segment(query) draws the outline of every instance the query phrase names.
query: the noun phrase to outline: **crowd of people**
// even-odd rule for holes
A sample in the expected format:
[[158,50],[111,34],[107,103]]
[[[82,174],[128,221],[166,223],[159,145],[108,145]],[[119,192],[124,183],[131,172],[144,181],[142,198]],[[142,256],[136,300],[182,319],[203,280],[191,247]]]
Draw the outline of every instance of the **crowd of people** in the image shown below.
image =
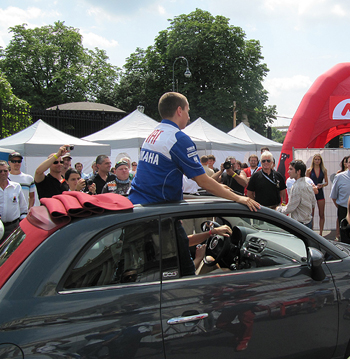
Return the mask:
[[[328,175],[321,154],[314,155],[309,169],[302,160],[295,160],[290,163],[288,172],[289,176],[286,182],[283,176],[275,170],[275,159],[267,147],[262,147],[260,159],[256,154],[250,154],[247,164],[242,163],[232,156],[226,158],[225,162],[216,167],[216,159],[214,155],[199,156],[192,140],[181,130],[185,128],[189,120],[189,104],[185,96],[174,92],[164,94],[160,99],[158,109],[163,120],[143,143],[138,164],[127,157],[121,158],[113,167],[110,157],[101,153],[91,165],[91,172],[87,174],[83,172],[83,164],[77,161],[72,168],[72,158],[69,145],[62,145],[56,152],[51,154],[36,169],[34,177],[21,172],[23,156],[16,151],[9,155],[8,162],[0,160],[0,214],[4,229],[3,241],[27,214],[29,209],[34,205],[36,189],[39,199],[60,194],[66,191],[81,191],[92,195],[103,193],[115,193],[128,196],[133,203],[142,204],[181,200],[184,193],[197,193],[204,190],[214,195],[245,204],[251,211],[256,211],[263,205],[288,215],[312,229],[313,219],[316,207],[319,214],[319,235],[323,234],[325,219],[325,198],[323,189],[328,185]],[[340,237],[347,215],[350,192],[350,155],[341,160],[341,168],[335,176],[330,196],[337,209],[337,237]],[[343,235],[342,241],[348,241]]]

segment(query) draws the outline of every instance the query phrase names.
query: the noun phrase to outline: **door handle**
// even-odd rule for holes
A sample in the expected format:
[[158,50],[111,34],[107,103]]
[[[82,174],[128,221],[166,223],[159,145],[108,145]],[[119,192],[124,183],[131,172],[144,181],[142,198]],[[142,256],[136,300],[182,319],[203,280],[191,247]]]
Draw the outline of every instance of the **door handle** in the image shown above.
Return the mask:
[[183,317],[178,317],[172,318],[167,321],[167,324],[171,325],[187,323],[189,322],[196,321],[207,318],[208,317],[208,313],[199,313],[201,314],[197,314]]

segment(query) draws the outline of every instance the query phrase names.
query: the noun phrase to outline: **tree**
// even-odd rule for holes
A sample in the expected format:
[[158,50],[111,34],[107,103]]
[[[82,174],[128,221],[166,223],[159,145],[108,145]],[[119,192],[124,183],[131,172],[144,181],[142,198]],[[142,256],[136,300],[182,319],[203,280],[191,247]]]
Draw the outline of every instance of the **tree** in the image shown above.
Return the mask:
[[0,132],[0,138],[4,138],[25,128],[31,124],[31,120],[29,114],[30,105],[25,101],[20,99],[13,94],[12,88],[10,84],[7,80],[5,76],[0,71],[0,117],[1,121]]
[[104,87],[101,84],[117,80],[117,69],[106,62],[108,58],[103,50],[88,51],[82,47],[82,37],[76,28],[65,26],[63,22],[58,21],[51,25],[30,29],[26,29],[26,24],[10,27],[13,37],[6,49],[0,53],[0,68],[6,75],[13,88],[14,94],[26,100],[35,108],[45,108],[62,103],[80,101],[91,99],[97,100]]
[[277,129],[273,127],[272,128],[272,140],[280,143],[283,143],[284,140],[286,135],[282,132]]
[[[139,48],[127,59],[120,82],[116,89],[117,106],[130,112],[134,110],[139,103],[144,104],[146,113],[154,118],[158,118],[157,103],[161,94],[172,90],[173,73],[177,89],[189,98],[191,119],[195,119],[200,116],[212,124],[225,131],[232,129],[233,101],[236,101],[239,115],[247,114],[252,128],[262,134],[265,130],[265,125],[276,112],[275,107],[266,107],[267,92],[263,87],[262,82],[268,71],[266,64],[260,63],[263,59],[259,42],[255,40],[245,40],[245,34],[241,28],[229,25],[229,19],[222,16],[213,16],[207,11],[197,9],[187,15],[180,15],[171,20],[168,29],[160,32],[153,45],[144,50]],[[192,75],[189,79],[184,76],[186,65],[182,60],[174,61],[180,56],[184,56],[188,61]]]

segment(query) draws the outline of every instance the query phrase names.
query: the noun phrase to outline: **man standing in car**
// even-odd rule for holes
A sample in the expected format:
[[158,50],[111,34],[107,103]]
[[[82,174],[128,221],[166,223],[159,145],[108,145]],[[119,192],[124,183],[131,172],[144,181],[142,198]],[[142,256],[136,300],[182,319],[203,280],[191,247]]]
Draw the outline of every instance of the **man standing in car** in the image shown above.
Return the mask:
[[133,203],[138,203],[142,204],[181,200],[183,198],[182,189],[183,174],[197,182],[199,186],[217,196],[232,200],[247,205],[250,210],[257,210],[260,206],[253,199],[238,195],[232,192],[207,175],[206,174],[200,162],[196,147],[190,138],[180,130],[184,129],[189,121],[189,105],[186,97],[179,93],[174,92],[170,92],[165,94],[159,99],[158,109],[163,120],[144,142],[141,151],[140,158],[136,175],[132,182],[129,198]]
[[316,199],[314,193],[313,187],[306,181],[305,174],[306,170],[306,166],[304,162],[300,160],[294,160],[290,162],[288,174],[289,174],[290,178],[295,179],[295,182],[292,187],[290,192],[288,205],[284,206],[280,206],[275,209],[282,213],[287,214],[291,214],[291,218],[292,218],[312,229],[312,210],[316,204]]

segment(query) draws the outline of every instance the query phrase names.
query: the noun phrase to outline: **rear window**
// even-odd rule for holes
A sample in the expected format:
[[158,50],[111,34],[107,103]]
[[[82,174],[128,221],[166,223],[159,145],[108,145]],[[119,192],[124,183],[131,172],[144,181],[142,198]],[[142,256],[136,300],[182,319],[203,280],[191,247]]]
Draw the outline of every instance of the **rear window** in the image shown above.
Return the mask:
[[0,267],[7,261],[19,246],[24,240],[26,236],[26,235],[20,227],[18,227],[7,239],[2,245],[0,248]]

